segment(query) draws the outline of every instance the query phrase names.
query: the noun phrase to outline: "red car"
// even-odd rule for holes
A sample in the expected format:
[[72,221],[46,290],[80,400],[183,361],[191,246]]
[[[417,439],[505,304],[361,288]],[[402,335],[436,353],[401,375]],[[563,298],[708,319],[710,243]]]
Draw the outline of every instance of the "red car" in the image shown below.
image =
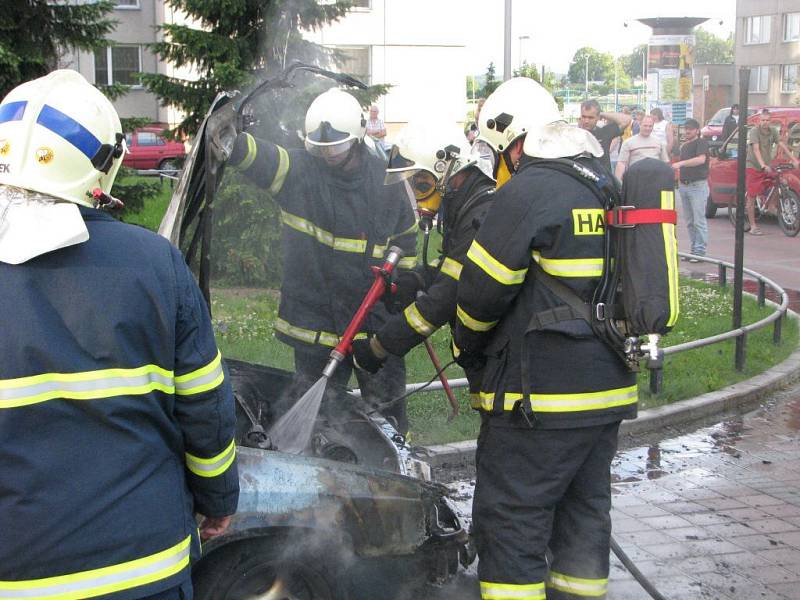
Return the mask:
[[[701,137],[709,141],[711,146],[717,145],[721,145],[724,140],[720,139],[722,134],[725,119],[727,118],[731,111],[731,107],[726,107],[718,110],[701,130]],[[754,114],[762,107],[748,107],[748,115]]]
[[[718,151],[712,151],[712,156],[710,160],[708,181],[710,194],[706,206],[706,217],[714,217],[718,208],[736,202],[738,141],[738,128],[728,139],[723,141]],[[800,108],[768,107],[771,115],[770,125],[775,128],[779,128],[780,136],[796,156],[800,147]],[[784,173],[790,187],[800,195],[800,174],[796,169]],[[774,166],[791,162],[780,148],[770,165]],[[757,120],[757,115],[751,115],[748,119],[748,126],[752,126]]]
[[148,169],[171,170],[177,170],[181,168],[186,155],[184,143],[166,139],[163,135],[164,127],[151,126],[135,130],[133,134],[126,134],[126,142],[128,151],[123,159],[123,165],[135,169],[144,170]]

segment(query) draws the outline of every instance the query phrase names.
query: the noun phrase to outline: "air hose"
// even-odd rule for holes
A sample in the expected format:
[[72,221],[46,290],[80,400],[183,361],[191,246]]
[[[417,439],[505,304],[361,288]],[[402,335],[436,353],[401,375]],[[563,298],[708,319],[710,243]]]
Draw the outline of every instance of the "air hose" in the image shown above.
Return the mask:
[[636,566],[630,558],[622,549],[612,535],[610,539],[611,550],[623,564],[647,593],[648,593],[653,600],[667,600],[653,585]]

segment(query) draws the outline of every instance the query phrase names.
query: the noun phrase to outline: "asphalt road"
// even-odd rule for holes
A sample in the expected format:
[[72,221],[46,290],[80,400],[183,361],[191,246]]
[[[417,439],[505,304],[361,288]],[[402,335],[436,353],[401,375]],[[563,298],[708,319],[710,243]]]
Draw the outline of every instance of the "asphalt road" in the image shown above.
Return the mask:
[[[744,266],[765,275],[786,289],[800,290],[800,237],[789,238],[783,234],[774,218],[767,217],[759,224],[765,235],[756,237],[745,233],[744,246]],[[709,233],[707,256],[726,260],[733,262],[735,250],[735,231],[728,218],[726,208],[720,208],[715,218],[708,219]],[[690,244],[680,201],[678,201],[679,223],[677,232],[680,251],[691,252]],[[717,274],[717,267],[712,265],[681,262],[681,269],[699,274],[706,273]],[[728,274],[729,281],[733,281],[733,273]]]

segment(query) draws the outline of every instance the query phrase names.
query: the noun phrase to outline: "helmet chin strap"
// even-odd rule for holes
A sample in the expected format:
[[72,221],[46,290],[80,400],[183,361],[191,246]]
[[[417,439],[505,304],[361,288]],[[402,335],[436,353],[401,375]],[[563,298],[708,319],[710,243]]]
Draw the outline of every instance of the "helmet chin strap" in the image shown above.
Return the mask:
[[353,144],[344,160],[340,164],[341,169],[347,171],[351,170],[357,166],[359,162],[354,162],[357,157],[357,152],[363,142],[360,140]]

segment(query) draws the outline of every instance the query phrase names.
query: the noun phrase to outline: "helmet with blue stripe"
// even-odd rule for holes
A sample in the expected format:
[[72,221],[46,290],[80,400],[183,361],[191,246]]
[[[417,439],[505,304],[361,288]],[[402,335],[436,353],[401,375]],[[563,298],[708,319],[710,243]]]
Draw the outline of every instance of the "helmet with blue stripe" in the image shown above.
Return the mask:
[[37,192],[89,207],[95,206],[91,193],[98,188],[109,194],[122,161],[124,139],[119,118],[111,102],[96,88],[87,82],[78,72],[71,70],[56,70],[48,75],[20,85],[12,90],[0,104],[0,183]]

